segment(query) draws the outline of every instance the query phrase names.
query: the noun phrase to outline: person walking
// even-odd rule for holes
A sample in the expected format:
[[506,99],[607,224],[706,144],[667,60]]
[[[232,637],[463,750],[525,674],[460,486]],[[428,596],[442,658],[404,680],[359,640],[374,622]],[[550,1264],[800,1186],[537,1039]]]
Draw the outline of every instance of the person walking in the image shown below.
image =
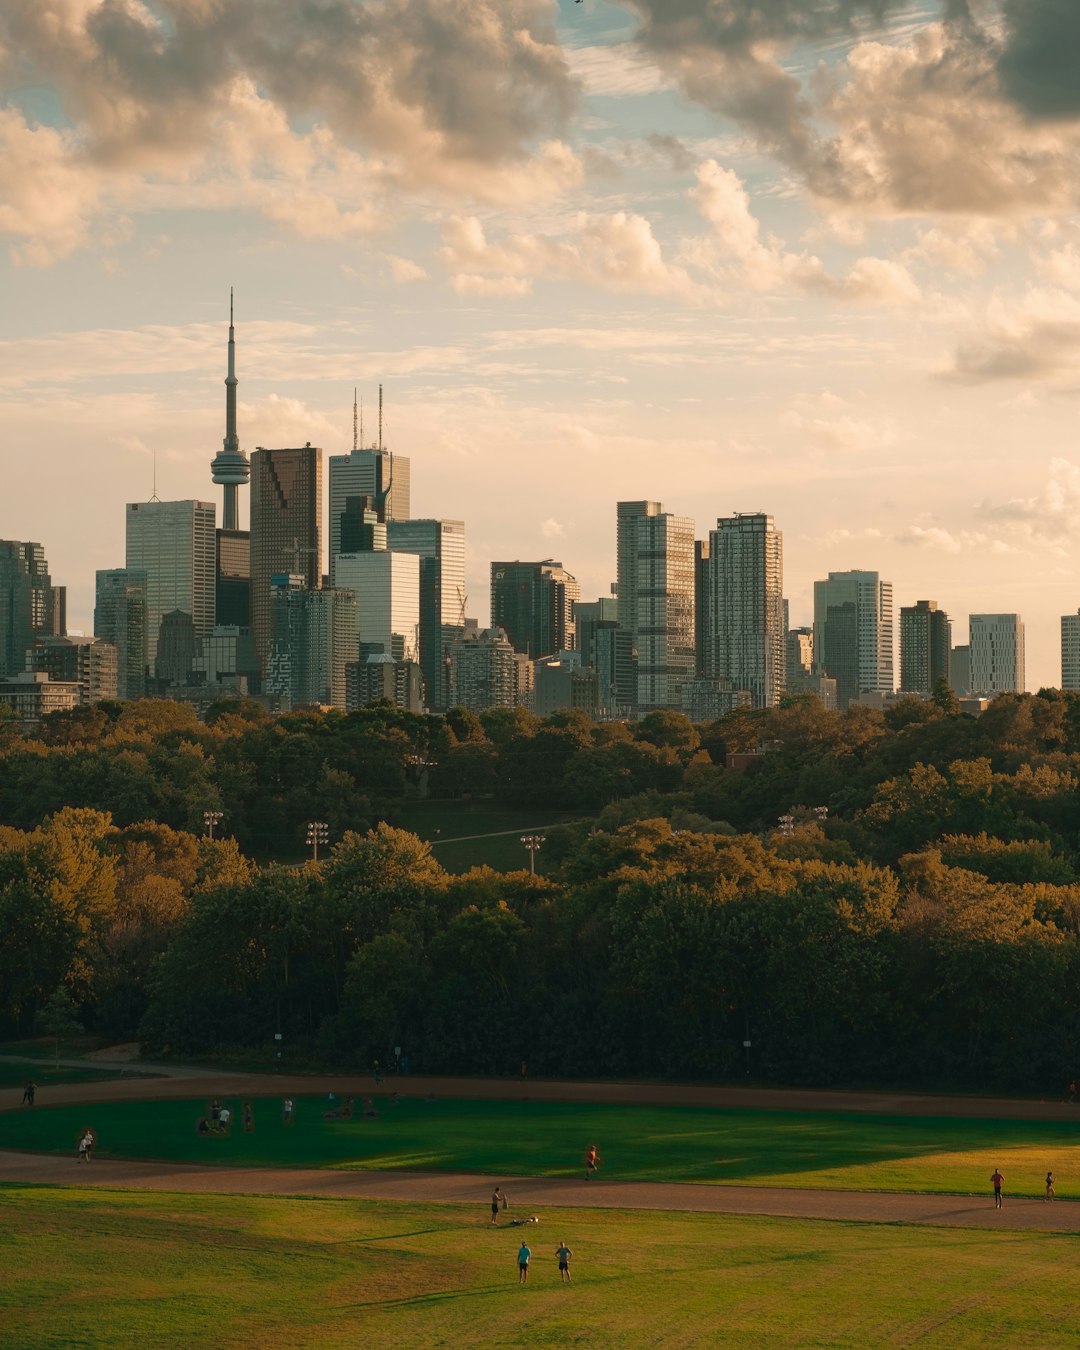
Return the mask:
[[22,1104],[33,1107],[34,1103],[36,1089],[36,1085],[33,1080],[27,1080],[24,1086]]
[[527,1284],[529,1265],[532,1253],[523,1238],[518,1254],[519,1284]]
[[598,1150],[596,1145],[592,1144],[588,1148],[585,1155],[585,1175],[587,1181],[591,1180],[592,1175],[596,1173],[599,1163]]
[[999,1209],[1002,1207],[1002,1189],[1004,1177],[996,1167],[990,1179],[994,1189],[995,1207]]
[[496,1186],[491,1198],[491,1225],[497,1225],[500,1208],[505,1209],[508,1203],[506,1198],[500,1187]]
[[90,1163],[95,1140],[92,1130],[88,1127],[81,1135],[78,1142],[78,1148],[77,1161]]
[[1045,1180],[1045,1193],[1044,1202],[1050,1202],[1055,1201],[1054,1175],[1052,1170],[1048,1170]]
[[556,1250],[556,1255],[558,1259],[558,1265],[560,1276],[560,1282],[572,1283],[572,1278],[570,1273],[569,1264],[573,1254],[571,1249],[566,1246],[565,1241],[561,1241],[559,1246]]

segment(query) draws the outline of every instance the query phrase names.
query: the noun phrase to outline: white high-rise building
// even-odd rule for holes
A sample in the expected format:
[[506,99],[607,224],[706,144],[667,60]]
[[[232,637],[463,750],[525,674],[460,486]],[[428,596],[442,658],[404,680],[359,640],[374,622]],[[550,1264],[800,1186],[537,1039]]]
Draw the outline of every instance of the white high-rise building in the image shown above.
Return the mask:
[[1065,690],[1080,691],[1080,611],[1076,614],[1061,616],[1061,688]]
[[1020,614],[971,614],[969,618],[970,676],[970,693],[977,695],[991,695],[1004,692],[1024,692],[1026,686],[1024,626]]
[[382,522],[408,520],[410,513],[410,461],[407,457],[391,454],[388,450],[375,448],[356,448],[350,454],[329,456],[330,584],[337,585],[336,558],[343,552],[354,552],[357,546],[342,546],[342,519],[348,513],[350,499],[372,498]]
[[190,616],[198,639],[209,634],[215,626],[216,592],[215,504],[193,500],[169,502],[153,500],[126,505],[126,569],[140,569],[146,575],[146,612],[147,660],[152,674],[155,670],[160,625],[164,616],[177,611]]
[[617,578],[619,626],[630,635],[637,662],[637,704],[640,711],[681,706],[681,686],[695,675],[695,548],[693,520],[664,512],[660,503],[643,501],[617,503]]
[[893,584],[881,580],[879,573],[870,571],[830,572],[828,579],[814,582],[814,620],[813,649],[816,671],[837,681],[837,706],[843,710],[862,693],[893,693],[895,688]]
[[782,535],[770,515],[755,513],[719,518],[716,529],[710,532],[708,554],[701,564],[707,569],[703,593],[707,612],[700,617],[703,675],[725,680],[731,690],[749,690],[755,708],[777,706],[784,686],[785,648]]
[[339,555],[336,574],[337,587],[352,591],[357,599],[360,659],[380,653],[395,659],[419,662],[420,606],[420,558],[417,554],[385,550],[369,552]]

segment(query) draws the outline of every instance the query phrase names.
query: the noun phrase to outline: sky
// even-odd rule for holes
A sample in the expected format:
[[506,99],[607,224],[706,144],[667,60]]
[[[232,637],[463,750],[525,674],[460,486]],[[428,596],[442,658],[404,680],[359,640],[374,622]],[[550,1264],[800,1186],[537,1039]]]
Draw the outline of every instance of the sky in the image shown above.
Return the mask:
[[95,570],[124,564],[124,503],[158,496],[221,501],[208,467],[222,440],[229,286],[235,288],[241,446],[314,443],[335,454],[351,448],[353,386],[359,387],[370,442],[380,381],[385,389],[385,444],[412,460],[413,514],[466,520],[469,613],[487,622],[490,560],[556,558],[578,576],[585,599],[607,593],[614,576],[615,502],[646,497],[696,521],[699,537],[733,511],[768,511],[782,531],[792,624],[811,621],[813,581],[831,570],[874,569],[893,584],[895,606],[936,599],[964,642],[969,612],[1020,612],[1026,623],[1028,688],[1060,683],[1059,616],[1080,609],[1075,523],[1080,505],[1080,5],[1070,0],[60,0],[2,0],[0,21],[0,537],[42,541],[56,582],[68,585],[70,629],[91,630]]

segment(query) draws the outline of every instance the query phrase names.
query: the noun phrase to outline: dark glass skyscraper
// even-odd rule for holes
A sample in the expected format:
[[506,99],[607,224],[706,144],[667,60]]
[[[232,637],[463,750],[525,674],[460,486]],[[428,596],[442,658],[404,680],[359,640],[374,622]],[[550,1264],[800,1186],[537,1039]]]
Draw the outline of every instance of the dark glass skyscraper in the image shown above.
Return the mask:
[[250,542],[251,595],[251,628],[260,669],[265,673],[273,633],[271,578],[281,574],[300,576],[306,589],[319,589],[321,578],[322,449],[308,445],[300,448],[272,449],[257,448],[251,457],[251,519]]
[[491,626],[505,632],[515,650],[536,659],[576,647],[575,606],[580,597],[580,587],[575,577],[558,562],[549,559],[539,562],[492,562],[491,567]]
[[54,592],[42,544],[30,542],[0,540],[0,677],[14,676],[23,671],[27,652],[38,635],[53,634]]

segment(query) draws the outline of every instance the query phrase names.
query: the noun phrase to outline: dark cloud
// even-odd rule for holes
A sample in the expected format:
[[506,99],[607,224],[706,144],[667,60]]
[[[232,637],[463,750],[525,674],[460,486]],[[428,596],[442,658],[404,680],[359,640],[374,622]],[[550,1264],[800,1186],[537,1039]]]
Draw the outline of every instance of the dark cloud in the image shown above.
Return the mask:
[[965,383],[1022,380],[1032,382],[1054,382],[1065,376],[1075,376],[1080,349],[1080,323],[1066,320],[1037,319],[1026,323],[1016,332],[995,334],[961,345],[956,351],[953,365],[945,374],[945,378]]
[[1004,10],[1006,29],[1004,45],[998,64],[1003,93],[1032,117],[1051,119],[1071,119],[1080,115],[1080,0],[1006,0]]
[[697,158],[678,137],[667,133],[651,132],[643,138],[646,145],[675,171],[680,173],[689,171],[697,162]]

